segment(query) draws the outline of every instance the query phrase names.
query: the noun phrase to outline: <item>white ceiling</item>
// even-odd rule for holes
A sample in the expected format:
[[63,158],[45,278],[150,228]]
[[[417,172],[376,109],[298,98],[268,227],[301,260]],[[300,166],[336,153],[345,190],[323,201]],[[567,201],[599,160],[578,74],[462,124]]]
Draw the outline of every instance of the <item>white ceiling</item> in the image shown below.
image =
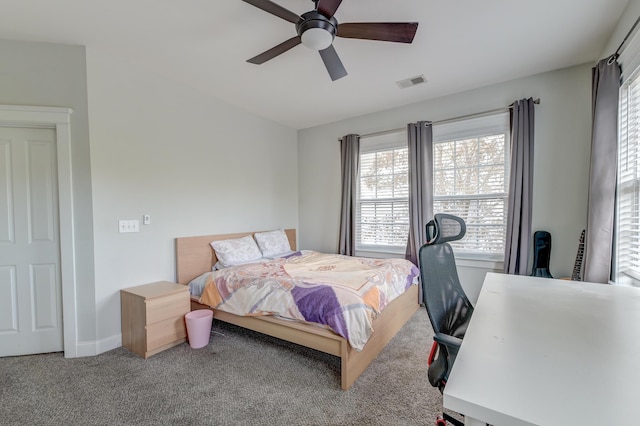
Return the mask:
[[[420,22],[413,44],[335,38],[334,45],[349,75],[335,82],[331,81],[318,53],[301,45],[259,66],[245,61],[295,35],[294,25],[240,0],[0,0],[0,38],[81,45],[109,52],[126,63],[149,69],[296,130],[538,73],[598,60],[629,0],[344,0],[335,16],[339,22]],[[278,4],[298,14],[314,9],[311,0],[275,0]],[[404,89],[397,87],[396,81],[421,74],[426,76],[428,83]]]

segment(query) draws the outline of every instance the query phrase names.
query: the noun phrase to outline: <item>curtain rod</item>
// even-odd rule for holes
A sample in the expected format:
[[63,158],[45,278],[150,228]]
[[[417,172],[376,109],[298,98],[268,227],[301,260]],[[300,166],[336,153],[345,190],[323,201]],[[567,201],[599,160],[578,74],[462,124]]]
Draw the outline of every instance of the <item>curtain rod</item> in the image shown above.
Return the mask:
[[626,42],[627,40],[633,32],[640,21],[640,15],[624,38],[619,46],[615,52],[613,56],[618,58],[621,49]]
[[[513,104],[507,107],[490,110],[478,113],[475,113],[442,120],[436,121],[431,122],[432,125],[437,124],[444,124],[471,118],[480,117],[493,114],[495,113],[507,111],[513,107]],[[406,127],[403,128],[393,129],[361,135],[359,136],[362,138],[386,135],[387,134],[395,133],[406,130]],[[534,99],[534,104],[540,104],[540,98]],[[342,138],[339,138],[338,141],[342,141]]]

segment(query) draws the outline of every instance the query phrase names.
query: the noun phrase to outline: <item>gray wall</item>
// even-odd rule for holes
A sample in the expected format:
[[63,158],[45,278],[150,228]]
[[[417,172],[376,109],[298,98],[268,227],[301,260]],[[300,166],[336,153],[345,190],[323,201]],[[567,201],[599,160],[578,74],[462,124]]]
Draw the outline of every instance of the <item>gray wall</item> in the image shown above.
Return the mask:
[[[602,53],[600,58],[605,58],[614,53],[621,43],[640,15],[640,0],[630,0],[609,40]],[[636,34],[640,28],[636,28],[635,32]],[[627,40],[626,44],[631,40]],[[622,50],[624,52],[624,45]]]
[[[140,69],[111,54],[75,46],[0,40],[0,104],[66,107],[73,109],[71,129],[77,292],[78,334],[82,355],[103,352],[121,345],[119,289],[154,281],[175,279],[174,238],[181,236],[298,227],[297,132],[201,94],[192,88],[162,78],[151,70]],[[143,213],[151,216],[151,225],[140,225],[140,233],[119,234],[118,219],[142,219]]]
[[[553,234],[551,269],[554,276],[568,276],[573,266],[579,233],[585,227],[590,128],[590,64],[548,73],[296,132],[258,117],[156,75],[153,71],[137,68],[110,54],[81,47],[0,41],[0,104],[72,107],[72,140],[75,243],[77,249],[78,313],[79,341],[95,343],[97,353],[120,345],[119,289],[156,280],[173,280],[175,276],[173,239],[180,236],[297,226],[300,248],[336,252],[339,214],[339,146],[336,138],[351,132],[367,133],[406,126],[407,121],[438,120],[505,106],[517,98],[540,97],[543,103],[536,107],[536,155],[533,230],[546,229]],[[474,296],[488,266],[469,264],[461,269],[461,278]],[[152,225],[142,225],[138,234],[118,234],[118,219],[141,219],[143,214],[151,214]]]
[[[175,279],[174,241],[175,237],[283,228],[298,228],[297,131],[263,119],[147,70],[132,65],[117,56],[87,48],[89,116],[90,124],[96,279],[95,302],[97,317],[97,352],[120,346],[120,289],[155,281]],[[140,233],[118,233],[118,219],[136,219],[140,221]],[[142,225],[142,214],[151,215],[151,225]]]
[[78,340],[92,342],[95,338],[95,324],[93,245],[91,182],[88,118],[85,54],[85,48],[80,46],[65,46],[53,44],[19,42],[0,40],[0,104],[33,106],[66,107],[73,109],[71,117],[71,136],[74,222],[76,257]]
[[[422,120],[436,121],[505,107],[515,100],[527,97],[540,98],[542,103],[536,107],[534,185],[533,230],[547,230],[553,235],[550,268],[553,277],[567,277],[572,273],[580,232],[586,225],[587,187],[589,164],[591,121],[591,97],[590,93],[591,63],[546,73],[389,110],[299,131],[298,137],[299,189],[299,211],[300,247],[330,252],[337,251],[340,192],[340,156],[338,138],[349,133],[363,134],[404,127],[407,123]],[[465,261],[460,269],[461,280],[474,300],[486,272],[502,266]]]

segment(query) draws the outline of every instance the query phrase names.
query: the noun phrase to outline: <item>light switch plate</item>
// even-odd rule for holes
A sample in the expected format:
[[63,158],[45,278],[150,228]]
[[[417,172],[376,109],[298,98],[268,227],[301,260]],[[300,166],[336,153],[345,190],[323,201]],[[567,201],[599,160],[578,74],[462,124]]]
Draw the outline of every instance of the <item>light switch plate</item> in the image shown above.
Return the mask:
[[122,233],[139,232],[139,221],[137,220],[119,220],[119,232]]

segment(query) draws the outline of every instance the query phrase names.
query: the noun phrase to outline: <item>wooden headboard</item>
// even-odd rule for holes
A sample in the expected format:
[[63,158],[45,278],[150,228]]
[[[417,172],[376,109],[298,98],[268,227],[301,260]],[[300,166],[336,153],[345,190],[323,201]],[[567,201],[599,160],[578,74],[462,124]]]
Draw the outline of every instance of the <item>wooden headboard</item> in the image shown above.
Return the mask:
[[[176,265],[176,279],[179,284],[188,284],[191,280],[208,271],[211,271],[213,266],[217,261],[214,250],[210,247],[210,242],[220,240],[240,238],[261,231],[239,233],[175,238]],[[284,229],[292,250],[297,250],[296,229]]]

